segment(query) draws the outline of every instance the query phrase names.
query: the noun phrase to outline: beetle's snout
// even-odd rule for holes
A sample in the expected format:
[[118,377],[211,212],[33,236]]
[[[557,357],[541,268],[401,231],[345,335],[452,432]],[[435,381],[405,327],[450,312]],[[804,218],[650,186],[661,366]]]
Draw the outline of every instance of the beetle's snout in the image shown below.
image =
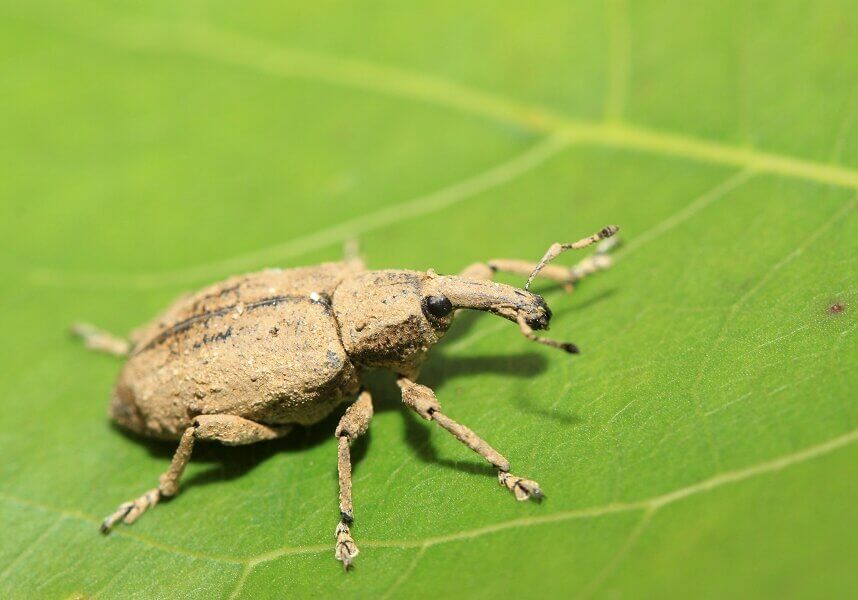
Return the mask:
[[443,295],[454,309],[471,309],[488,311],[516,322],[522,320],[534,330],[542,330],[548,327],[551,317],[551,312],[543,298],[539,295],[510,286],[489,281],[446,276],[448,277],[436,277],[424,283],[424,293]]
[[552,313],[546,302],[541,296],[533,294],[533,300],[532,307],[528,307],[529,310],[523,315],[528,326],[535,330],[543,330],[548,329],[550,321],[552,317]]
[[533,331],[547,329],[553,314],[544,299],[539,295],[510,286],[489,281],[455,277],[440,277],[432,275],[424,284],[424,292],[433,296],[439,294],[446,298],[453,309],[465,308],[487,311],[517,323],[522,334],[533,341],[574,354],[578,352],[578,348],[573,344],[546,339],[536,335]]

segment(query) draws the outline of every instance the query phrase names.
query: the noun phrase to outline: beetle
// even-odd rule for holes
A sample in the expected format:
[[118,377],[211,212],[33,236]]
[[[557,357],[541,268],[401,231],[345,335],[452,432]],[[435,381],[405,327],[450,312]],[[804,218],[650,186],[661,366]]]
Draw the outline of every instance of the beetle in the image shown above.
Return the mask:
[[[350,445],[368,429],[373,412],[371,393],[360,385],[364,369],[385,369],[395,372],[404,404],[428,421],[434,421],[496,468],[499,483],[520,500],[543,497],[537,482],[511,474],[508,460],[467,427],[453,420],[442,409],[432,389],[415,381],[428,352],[445,334],[459,309],[487,311],[516,323],[521,333],[531,340],[577,354],[577,346],[539,337],[534,331],[547,329],[552,315],[544,299],[528,290],[536,275],[557,281],[569,289],[583,277],[611,265],[607,252],[618,227],[610,226],[573,244],[553,244],[538,263],[506,259],[475,263],[456,276],[407,270],[367,270],[355,255],[341,262],[286,270],[274,269],[233,277],[178,300],[162,314],[124,340],[85,323],[72,327],[89,348],[127,357],[114,388],[108,413],[119,426],[142,436],[179,441],[170,466],[160,477],[158,486],[121,505],[101,523],[105,534],[121,521],[129,525],[164,498],[174,497],[196,441],[214,441],[229,445],[243,445],[283,437],[296,425],[307,426],[320,422],[348,399],[357,398],[346,409],[336,428],[340,519],[335,530],[335,556],[347,570],[359,551],[349,530],[353,522]],[[599,242],[598,250],[570,269],[547,264],[565,250],[582,248]],[[498,271],[529,276],[524,290],[491,281]]]

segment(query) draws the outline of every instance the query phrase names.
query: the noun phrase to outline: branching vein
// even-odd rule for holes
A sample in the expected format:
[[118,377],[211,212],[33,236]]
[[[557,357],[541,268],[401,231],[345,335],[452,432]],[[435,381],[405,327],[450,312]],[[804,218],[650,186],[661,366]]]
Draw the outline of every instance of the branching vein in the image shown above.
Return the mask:
[[[854,430],[840,436],[794,453],[738,470],[723,473],[688,486],[660,495],[636,501],[615,503],[596,507],[563,511],[546,515],[525,517],[454,533],[431,537],[421,540],[365,540],[360,544],[365,547],[408,548],[430,548],[437,545],[467,540],[508,530],[574,520],[588,519],[633,511],[655,511],[682,500],[729,485],[749,480],[759,476],[780,471],[787,468],[828,454],[858,441],[858,430]],[[199,559],[245,565],[246,567],[239,580],[241,586],[255,566],[287,556],[302,554],[313,554],[332,551],[330,544],[280,548],[251,557],[233,558],[204,554],[161,544],[147,538],[131,535],[127,531],[117,530],[113,535],[121,535],[158,550]],[[100,519],[77,512],[72,512],[23,499],[1,492],[0,497],[7,502],[31,506],[55,513],[61,517],[50,529],[58,528],[64,519],[77,519],[97,524]],[[45,537],[50,534],[49,530],[40,537]],[[241,590],[238,586],[235,595]]]
[[[739,147],[671,132],[655,130],[618,121],[590,122],[576,119],[543,106],[530,104],[418,72],[378,64],[363,60],[329,56],[288,47],[208,26],[171,24],[167,22],[138,20],[115,21],[112,27],[94,29],[74,25],[74,18],[68,18],[56,26],[123,49],[156,53],[173,52],[253,70],[279,77],[296,78],[359,89],[449,108],[530,131],[566,138],[570,142],[676,157],[692,161],[734,167],[844,187],[858,189],[858,170],[745,147]],[[234,267],[258,266],[260,259],[273,256],[282,259],[359,234],[364,223],[348,223],[313,237],[237,258]],[[121,277],[76,275],[69,278],[79,285],[110,285],[143,288],[187,282],[188,276],[205,278],[213,266],[207,265],[195,269]],[[620,36],[614,72],[608,103],[611,113],[620,112],[626,66],[621,45],[629,43]],[[41,271],[34,274],[36,281],[64,285],[66,279],[57,271]],[[233,267],[233,261],[225,261],[217,267]]]
[[279,245],[209,264],[157,273],[113,276],[101,274],[74,273],[42,269],[31,273],[32,282],[44,285],[94,287],[126,287],[142,289],[174,285],[185,285],[258,267],[268,261],[278,262],[338,243],[342,243],[357,236],[411,219],[437,212],[509,182],[532,170],[562,151],[570,142],[563,136],[552,136],[543,139],[522,153],[481,173],[431,193],[380,209]]
[[630,35],[627,6],[625,0],[606,0],[609,42],[609,57],[607,91],[605,99],[604,114],[605,120],[609,122],[619,122],[623,120],[625,99],[626,99],[630,66]]

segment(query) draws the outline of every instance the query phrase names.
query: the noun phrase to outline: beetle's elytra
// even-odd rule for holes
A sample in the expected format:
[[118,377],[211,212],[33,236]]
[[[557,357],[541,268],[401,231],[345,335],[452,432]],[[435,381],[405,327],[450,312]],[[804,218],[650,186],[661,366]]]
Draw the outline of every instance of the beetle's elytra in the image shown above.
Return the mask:
[[[533,331],[547,328],[552,314],[543,298],[526,290],[537,274],[571,287],[582,278],[611,264],[606,252],[617,228],[612,226],[572,244],[553,244],[539,263],[502,259],[471,265],[459,277],[404,270],[366,271],[359,259],[288,270],[271,270],[235,277],[178,300],[160,316],[131,335],[130,341],[118,339],[89,325],[75,325],[74,332],[83,337],[89,348],[127,357],[111,398],[109,416],[123,427],[144,436],[180,440],[174,458],[157,487],[122,505],[101,524],[105,533],[120,521],[130,524],[162,498],[175,495],[196,440],[211,440],[232,446],[281,437],[295,425],[311,425],[322,420],[345,401],[356,397],[337,425],[340,521],[335,532],[335,556],[347,568],[359,552],[349,530],[353,520],[351,485],[350,444],[367,430],[373,411],[371,395],[361,385],[361,373],[368,368],[385,368],[395,372],[404,403],[424,418],[437,423],[497,468],[499,482],[521,500],[542,497],[538,483],[511,474],[509,462],[474,432],[446,416],[431,389],[415,382],[429,350],[448,330],[458,309],[485,310],[515,322],[527,338],[574,353],[577,347],[539,337]],[[606,239],[591,256],[569,269],[547,264],[565,250],[581,248]],[[524,290],[490,281],[497,270],[529,276]]]

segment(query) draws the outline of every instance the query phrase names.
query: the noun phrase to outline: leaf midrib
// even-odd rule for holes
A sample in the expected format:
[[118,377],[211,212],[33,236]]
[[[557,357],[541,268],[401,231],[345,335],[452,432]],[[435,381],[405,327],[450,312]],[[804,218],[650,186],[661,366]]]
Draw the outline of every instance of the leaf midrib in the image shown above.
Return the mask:
[[349,59],[281,45],[208,25],[182,24],[178,26],[169,21],[111,16],[111,26],[102,28],[70,27],[81,16],[74,14],[51,20],[49,26],[121,49],[161,53],[172,51],[283,77],[293,77],[325,82],[423,102],[473,114],[532,132],[564,136],[574,142],[674,156],[699,162],[748,168],[758,171],[858,190],[858,170],[843,166],[804,159],[788,155],[722,143],[668,131],[648,128],[612,118],[596,121],[580,120],[541,105],[528,103],[413,70],[379,64],[363,59]]

